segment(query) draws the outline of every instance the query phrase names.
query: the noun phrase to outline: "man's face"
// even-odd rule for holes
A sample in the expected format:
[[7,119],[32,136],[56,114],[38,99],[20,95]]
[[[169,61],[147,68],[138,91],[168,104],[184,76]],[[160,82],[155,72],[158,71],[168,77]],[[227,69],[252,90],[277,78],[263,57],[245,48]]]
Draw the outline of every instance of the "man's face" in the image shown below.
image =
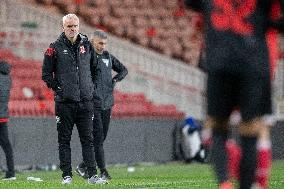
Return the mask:
[[102,39],[98,37],[94,37],[92,40],[92,44],[95,49],[95,50],[98,54],[102,54],[106,47],[107,41],[107,39]]
[[68,39],[72,42],[74,42],[76,40],[77,36],[79,33],[79,20],[76,18],[68,18],[68,20],[67,18],[63,24],[63,31]]

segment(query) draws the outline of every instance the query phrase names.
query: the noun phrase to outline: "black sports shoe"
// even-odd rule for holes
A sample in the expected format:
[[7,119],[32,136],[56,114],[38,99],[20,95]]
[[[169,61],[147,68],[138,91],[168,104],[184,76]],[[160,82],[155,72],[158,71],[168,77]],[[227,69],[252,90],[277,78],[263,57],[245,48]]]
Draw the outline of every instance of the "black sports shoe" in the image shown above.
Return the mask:
[[101,170],[100,178],[104,180],[111,180],[112,178],[109,174],[107,170],[103,170],[102,172]]
[[76,173],[83,178],[86,179],[88,178],[88,175],[85,167],[83,168],[79,167],[79,165],[78,165],[75,170]]

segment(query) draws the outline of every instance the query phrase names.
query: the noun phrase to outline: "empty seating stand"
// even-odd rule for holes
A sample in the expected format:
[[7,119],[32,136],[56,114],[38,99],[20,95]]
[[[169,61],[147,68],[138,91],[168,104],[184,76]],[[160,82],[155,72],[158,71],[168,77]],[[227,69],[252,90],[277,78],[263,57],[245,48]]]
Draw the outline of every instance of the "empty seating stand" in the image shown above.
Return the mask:
[[183,1],[179,0],[91,0],[73,1],[73,3],[69,1],[61,0],[52,1],[48,0],[35,0],[40,4],[49,7],[52,5],[59,8],[65,13],[75,12],[79,15],[88,23],[92,26],[106,30],[119,37],[128,39],[138,44],[152,49],[169,56],[178,59],[180,59],[191,65],[197,65],[202,39],[202,21],[201,16],[194,12],[184,8]]
[[17,116],[24,117],[42,117],[53,116],[54,114],[54,101],[46,100],[25,100],[27,101],[21,100],[13,100],[9,102],[9,106],[10,116],[14,116],[19,117]]
[[123,117],[162,117],[177,118],[181,118],[185,115],[183,113],[178,111],[174,105],[156,105],[149,101],[145,98],[144,94],[140,93],[134,94],[115,92],[115,104],[113,110],[113,116],[122,118]]
[[[49,90],[41,79],[41,62],[23,59],[17,57],[8,49],[0,49],[0,58],[8,61],[12,66],[12,87],[9,105],[10,115],[13,116],[32,116],[39,117],[54,116],[55,112],[53,96],[53,91]],[[147,100],[144,94],[140,93],[126,93],[118,91],[114,91],[115,103],[113,110],[113,117],[119,118],[140,117],[152,117],[175,118],[182,118],[184,114],[178,111],[174,105],[157,105]]]

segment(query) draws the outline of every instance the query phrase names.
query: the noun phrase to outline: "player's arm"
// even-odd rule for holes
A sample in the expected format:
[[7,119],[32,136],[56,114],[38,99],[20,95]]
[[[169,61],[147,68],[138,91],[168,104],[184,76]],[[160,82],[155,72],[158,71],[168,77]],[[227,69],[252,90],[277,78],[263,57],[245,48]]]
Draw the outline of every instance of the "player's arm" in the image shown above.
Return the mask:
[[51,88],[55,91],[56,91],[61,88],[59,87],[57,82],[54,77],[55,64],[56,58],[56,51],[52,43],[46,51],[44,55],[43,65],[42,68],[42,79],[47,85],[47,87]]
[[203,8],[203,0],[184,0],[184,2],[187,8],[190,8],[196,11],[201,12],[202,12]]
[[125,78],[125,77],[128,73],[128,70],[127,69],[117,58],[110,54],[112,62],[112,69],[116,72],[118,73],[113,77],[113,79],[115,82],[120,81]]

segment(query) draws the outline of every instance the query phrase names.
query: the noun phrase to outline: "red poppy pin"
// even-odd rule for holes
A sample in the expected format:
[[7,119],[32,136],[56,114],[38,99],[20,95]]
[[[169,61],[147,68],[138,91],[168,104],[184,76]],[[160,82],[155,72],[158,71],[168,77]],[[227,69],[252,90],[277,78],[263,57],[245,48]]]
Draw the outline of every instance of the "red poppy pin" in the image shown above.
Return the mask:
[[80,46],[80,53],[83,54],[86,52],[85,48],[83,47],[85,46]]
[[45,53],[45,55],[49,56],[53,56],[55,52],[55,49],[53,48],[48,48]]

